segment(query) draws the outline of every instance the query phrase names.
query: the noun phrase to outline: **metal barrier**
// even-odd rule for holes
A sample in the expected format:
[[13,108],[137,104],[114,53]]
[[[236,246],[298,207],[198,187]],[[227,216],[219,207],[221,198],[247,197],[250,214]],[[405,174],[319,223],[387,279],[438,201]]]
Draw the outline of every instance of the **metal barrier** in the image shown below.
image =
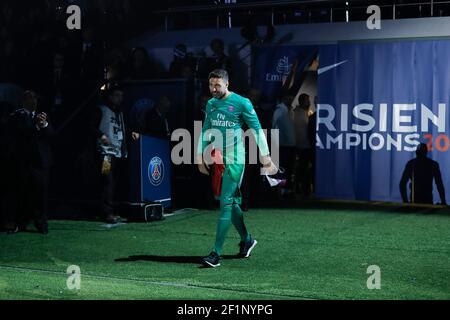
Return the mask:
[[[326,0],[312,0],[308,1],[259,1],[248,3],[235,3],[211,5],[187,6],[182,6],[152,12],[156,14],[164,15],[165,19],[165,30],[169,32],[169,22],[171,18],[183,16],[184,18],[188,14],[210,14],[210,17],[215,17],[216,24],[216,28],[220,30],[221,24],[221,20],[228,20],[227,26],[232,27],[231,22],[233,15],[244,13],[249,15],[256,14],[270,16],[270,21],[272,25],[276,25],[276,14],[282,14],[286,10],[305,10],[310,18],[312,10],[328,10],[328,14],[329,18],[327,22],[336,22],[335,16],[337,11],[345,11],[350,12],[360,10],[365,10],[369,5],[376,4],[381,1],[374,1],[369,4],[365,1],[361,0],[346,1]],[[393,3],[382,3],[377,5],[382,9],[392,9],[392,19],[395,20],[398,9],[405,8],[417,7],[418,11],[417,16],[407,18],[421,17],[423,7],[429,7],[431,17],[435,17],[435,8],[441,6],[445,6],[446,10],[450,10],[450,1],[431,1],[419,1],[412,3],[396,3],[396,1],[390,1]],[[308,22],[325,22],[323,21],[312,21],[309,18]],[[450,15],[450,12],[446,14]]]

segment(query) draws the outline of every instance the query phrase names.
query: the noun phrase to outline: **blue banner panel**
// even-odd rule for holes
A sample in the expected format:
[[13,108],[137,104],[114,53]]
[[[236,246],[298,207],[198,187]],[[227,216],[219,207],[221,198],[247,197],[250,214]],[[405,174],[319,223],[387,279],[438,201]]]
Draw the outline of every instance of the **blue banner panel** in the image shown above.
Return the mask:
[[141,199],[145,201],[153,201],[162,202],[166,206],[170,206],[171,196],[171,169],[170,146],[168,141],[147,136],[142,136],[141,143],[141,170],[142,178]]
[[253,86],[262,92],[264,96],[264,101],[274,103],[279,97],[283,82],[284,82],[294,66],[297,66],[295,76],[293,82],[298,85],[302,84],[300,78],[305,68],[310,64],[317,54],[319,48],[315,46],[265,46],[255,48],[253,66]]
[[[419,143],[427,143],[430,152],[428,156],[439,163],[444,185],[448,187],[450,175],[449,147],[450,121],[448,114],[448,108],[450,101],[450,40],[355,44],[329,45],[321,46],[319,55],[320,63],[318,74],[318,95],[316,183],[316,192],[318,197],[401,202],[399,185],[403,171],[407,162],[415,157],[415,151]],[[434,184],[434,203],[440,200]],[[450,195],[447,187],[446,198]]]
[[171,205],[171,187],[172,176],[169,141],[144,135],[141,135],[140,141],[130,144],[129,162],[130,166],[129,185],[129,201],[133,203],[156,202],[160,202],[166,207]]

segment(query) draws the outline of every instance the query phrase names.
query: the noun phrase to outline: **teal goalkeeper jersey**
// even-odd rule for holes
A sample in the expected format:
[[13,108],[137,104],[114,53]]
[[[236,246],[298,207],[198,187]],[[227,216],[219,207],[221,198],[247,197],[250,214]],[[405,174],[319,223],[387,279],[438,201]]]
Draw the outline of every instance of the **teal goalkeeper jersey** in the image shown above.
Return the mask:
[[264,156],[269,155],[269,151],[266,138],[262,129],[256,113],[249,99],[243,97],[231,91],[231,94],[225,99],[219,99],[213,98],[208,101],[206,108],[206,115],[198,145],[197,154],[202,154],[208,144],[212,143],[213,147],[222,151],[225,166],[229,171],[232,179],[236,181],[240,181],[245,165],[245,150],[243,140],[243,133],[242,128],[245,122],[251,130],[256,142],[260,149],[260,153]]

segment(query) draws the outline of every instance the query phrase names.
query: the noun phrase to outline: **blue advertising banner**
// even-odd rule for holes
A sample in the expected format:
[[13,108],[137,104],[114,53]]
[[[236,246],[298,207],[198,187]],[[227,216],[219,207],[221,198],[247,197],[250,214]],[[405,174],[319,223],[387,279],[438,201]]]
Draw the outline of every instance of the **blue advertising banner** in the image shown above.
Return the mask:
[[[294,74],[293,87],[303,92],[307,86],[301,76],[317,55],[319,61],[316,74],[317,78],[312,77],[316,83],[317,95],[312,110],[317,109],[316,182],[316,193],[317,197],[357,200],[402,202],[399,185],[406,163],[416,156],[415,152],[420,142],[428,145],[428,157],[438,162],[444,186],[448,186],[450,175],[449,146],[450,148],[448,106],[450,102],[450,62],[448,58],[450,51],[450,40],[426,40],[310,46],[271,46],[255,48],[253,70],[253,84],[265,95],[263,99],[273,106],[280,93],[282,85],[291,72]],[[433,183],[433,203],[439,202],[439,195]],[[450,195],[447,187],[446,198]]]
[[283,83],[295,65],[298,72],[295,73],[294,80],[294,84],[300,84],[299,80],[302,75],[302,71],[310,64],[317,54],[319,48],[315,46],[271,46],[267,47],[255,47],[253,66],[253,86],[263,93],[265,102],[275,103],[279,96]]
[[[398,188],[404,168],[408,161],[415,157],[415,151],[420,143],[427,143],[429,151],[428,156],[439,163],[444,185],[448,187],[450,175],[449,147],[450,121],[448,114],[448,106],[450,102],[450,62],[448,58],[450,51],[450,41],[425,41],[331,45],[321,46],[319,55],[320,65],[318,72],[318,102],[316,161],[316,192],[319,197],[400,202],[402,198]],[[440,201],[434,184],[434,204]],[[448,200],[450,193],[447,187],[446,194]]]

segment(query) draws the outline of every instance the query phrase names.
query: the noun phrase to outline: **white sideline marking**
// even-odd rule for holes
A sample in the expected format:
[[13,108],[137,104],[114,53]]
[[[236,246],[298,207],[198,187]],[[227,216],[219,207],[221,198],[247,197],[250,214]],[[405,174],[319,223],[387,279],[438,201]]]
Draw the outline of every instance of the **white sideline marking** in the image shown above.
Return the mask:
[[102,224],[101,227],[106,227],[104,228],[110,229],[118,227],[126,224],[127,223],[119,222],[118,223],[112,224]]
[[[173,282],[166,282],[152,281],[143,279],[125,278],[97,275],[83,274],[82,276],[84,277],[102,279],[127,281],[132,282],[143,283],[162,286],[182,287],[192,289],[204,289],[220,291],[226,291],[238,293],[242,294],[243,293],[259,295],[263,296],[276,297],[289,297],[298,299],[311,300],[316,300],[314,299],[301,297],[297,296],[289,295],[282,295],[266,293],[259,292],[243,291],[233,289],[223,288],[216,288],[207,286],[193,285],[184,284]],[[0,269],[6,269],[13,270],[21,272],[26,272],[45,273],[49,274],[60,275],[65,277],[68,275],[64,272],[49,270],[21,267],[5,265],[0,265]]]
[[179,215],[190,212],[191,211],[198,211],[198,209],[190,208],[185,208],[177,210],[172,213],[167,213],[169,214],[164,213],[164,217],[169,217]]

